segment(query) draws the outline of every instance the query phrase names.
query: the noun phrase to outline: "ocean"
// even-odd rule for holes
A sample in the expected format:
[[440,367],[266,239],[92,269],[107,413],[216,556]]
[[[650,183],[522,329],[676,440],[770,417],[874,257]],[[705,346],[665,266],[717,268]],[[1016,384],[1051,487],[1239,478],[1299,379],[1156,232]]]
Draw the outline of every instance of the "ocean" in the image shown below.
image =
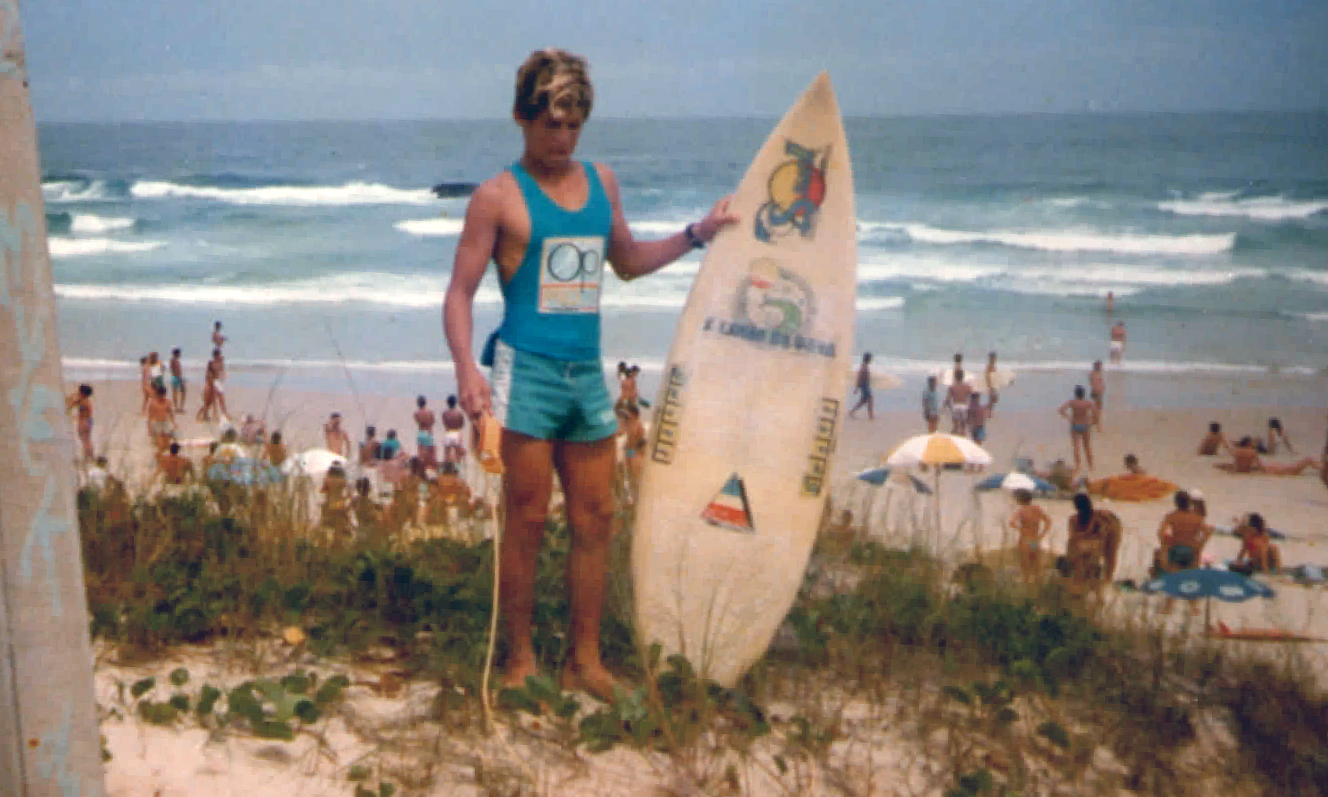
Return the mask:
[[[1082,374],[1094,359],[1106,359],[1109,323],[1124,320],[1130,339],[1121,371],[1164,385],[1169,374],[1319,382],[1328,362],[1328,112],[1311,113],[1119,114],[851,118],[846,121],[857,192],[859,280],[855,349],[873,352],[875,367],[914,383],[961,352],[976,366],[992,351],[1019,374]],[[400,394],[452,392],[452,367],[441,329],[441,305],[467,197],[436,198],[429,189],[438,182],[481,182],[520,155],[519,130],[507,120],[271,123],[39,124],[43,182],[66,368],[69,378],[135,378],[140,355],[182,347],[186,366],[197,375],[209,353],[212,323],[223,321],[233,382],[258,386]],[[673,234],[735,186],[775,119],[622,120],[594,118],[587,125],[577,155],[609,164],[619,176],[627,220],[640,239]],[[603,299],[605,360],[639,362],[651,383],[662,365],[700,259],[695,253],[656,275],[627,284],[610,279]],[[478,293],[476,343],[498,323],[501,304],[492,272]],[[1115,293],[1114,318],[1103,312],[1107,292]]]

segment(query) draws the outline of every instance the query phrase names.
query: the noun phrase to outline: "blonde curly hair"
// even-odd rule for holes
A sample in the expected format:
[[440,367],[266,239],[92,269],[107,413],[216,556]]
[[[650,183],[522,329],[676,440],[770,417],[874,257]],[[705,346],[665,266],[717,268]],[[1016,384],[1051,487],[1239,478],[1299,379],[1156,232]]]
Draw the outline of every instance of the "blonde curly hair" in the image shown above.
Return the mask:
[[553,119],[562,120],[570,116],[578,116],[583,121],[589,118],[593,100],[593,91],[588,75],[588,64],[584,58],[560,49],[550,48],[533,52],[518,69],[513,110],[515,115],[522,120],[532,121],[547,109]]

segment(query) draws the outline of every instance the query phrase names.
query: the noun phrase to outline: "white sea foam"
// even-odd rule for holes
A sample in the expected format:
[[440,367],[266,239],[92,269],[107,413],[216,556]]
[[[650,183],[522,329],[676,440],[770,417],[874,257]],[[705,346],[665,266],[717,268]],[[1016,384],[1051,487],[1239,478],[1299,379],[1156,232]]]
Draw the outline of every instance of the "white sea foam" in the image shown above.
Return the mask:
[[68,181],[53,181],[43,182],[41,186],[44,199],[48,203],[60,203],[103,200],[107,198],[105,182],[98,180],[88,182],[72,180]]
[[422,237],[443,236],[455,236],[460,234],[464,223],[462,219],[440,217],[426,219],[406,220],[395,223],[394,228],[403,232]]
[[945,283],[962,283],[973,282],[999,276],[1005,272],[1004,267],[969,263],[956,263],[937,258],[900,257],[879,261],[860,262],[857,273],[859,280],[883,280],[914,279]]
[[1295,314],[1309,321],[1317,323],[1324,322],[1328,322],[1328,312],[1322,312],[1318,313],[1299,313]]
[[1328,272],[1301,269],[1292,271],[1286,274],[1288,278],[1293,280],[1310,282],[1324,286],[1328,286]]
[[903,307],[905,303],[905,298],[897,296],[871,296],[867,297],[859,296],[856,301],[856,307],[858,311],[869,311],[892,310],[899,309]]
[[906,224],[901,226],[913,241],[935,245],[992,244],[1054,252],[1077,252],[1102,251],[1136,255],[1162,254],[1167,255],[1212,255],[1230,251],[1234,247],[1236,233],[1174,236],[1124,233],[1111,234],[1089,231],[1047,230],[1014,231],[998,230],[975,232],[942,229],[919,224]]
[[272,186],[248,188],[231,188],[185,185],[162,181],[138,181],[130,188],[134,198],[151,199],[184,198],[209,200],[241,205],[334,206],[373,205],[436,205],[438,201],[429,189],[402,189],[382,184],[353,181],[339,186]]
[[1213,269],[1198,270],[1174,268],[1153,268],[1129,265],[1092,264],[1055,267],[1034,267],[1019,269],[1017,276],[1026,279],[1076,284],[1152,286],[1193,285],[1216,285],[1227,284],[1238,279],[1266,277],[1267,271],[1255,268]]
[[154,241],[126,241],[103,238],[70,238],[51,236],[48,240],[50,256],[59,258],[105,254],[132,253],[150,251],[166,246],[164,242]]
[[1160,210],[1180,215],[1193,216],[1238,217],[1259,221],[1275,222],[1304,219],[1328,210],[1328,200],[1291,200],[1281,196],[1256,197],[1236,199],[1234,194],[1205,194],[1194,200],[1173,200],[1157,203]]
[[71,232],[80,234],[99,233],[128,229],[134,225],[135,219],[131,218],[109,217],[104,217],[91,214],[74,214],[71,223]]

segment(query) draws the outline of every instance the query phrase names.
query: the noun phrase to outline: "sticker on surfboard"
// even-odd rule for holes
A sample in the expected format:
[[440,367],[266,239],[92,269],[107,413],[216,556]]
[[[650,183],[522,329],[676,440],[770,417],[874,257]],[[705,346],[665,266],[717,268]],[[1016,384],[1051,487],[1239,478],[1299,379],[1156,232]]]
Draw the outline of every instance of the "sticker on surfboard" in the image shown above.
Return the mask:
[[816,430],[811,451],[807,461],[807,469],[802,476],[801,493],[804,497],[816,497],[821,494],[829,468],[830,457],[834,450],[840,402],[832,398],[822,398],[818,410]]
[[666,465],[672,463],[678,442],[682,407],[682,394],[686,381],[685,372],[681,366],[672,365],[669,370],[660,404],[656,416],[654,427],[654,437],[651,456],[654,461]]
[[811,334],[817,311],[815,294],[808,281],[770,258],[760,257],[752,260],[733,298],[733,304],[729,317],[708,316],[702,324],[702,331],[740,339],[763,346],[834,358],[836,349],[834,341],[822,339]]
[[751,534],[755,532],[752,515],[743,480],[737,473],[733,473],[704,509],[701,516],[707,523],[734,531]]
[[820,208],[826,197],[826,170],[831,148],[826,146],[819,149],[803,146],[791,140],[786,140],[784,153],[792,157],[775,167],[767,181],[768,200],[759,207],[754,219],[754,236],[762,242],[772,243],[778,238],[795,233],[806,239],[813,239]]

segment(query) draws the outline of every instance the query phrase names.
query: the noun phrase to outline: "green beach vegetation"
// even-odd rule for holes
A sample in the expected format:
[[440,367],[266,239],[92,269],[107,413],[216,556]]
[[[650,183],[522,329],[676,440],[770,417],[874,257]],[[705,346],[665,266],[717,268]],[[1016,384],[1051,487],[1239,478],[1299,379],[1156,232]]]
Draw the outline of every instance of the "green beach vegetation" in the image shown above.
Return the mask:
[[[1054,578],[1033,589],[979,567],[955,572],[922,550],[895,550],[848,534],[822,533],[798,599],[769,653],[733,690],[706,682],[685,658],[638,650],[632,635],[627,561],[632,508],[620,509],[601,644],[625,687],[611,706],[563,690],[547,675],[495,696],[497,728],[486,730],[481,690],[492,597],[493,544],[477,539],[409,539],[400,529],[360,528],[356,533],[313,528],[301,496],[237,489],[136,496],[115,487],[78,496],[91,629],[102,660],[166,662],[201,648],[228,653],[249,676],[233,684],[200,684],[178,666],[166,680],[136,680],[102,716],[165,725],[194,724],[277,740],[317,733],[335,715],[383,754],[343,763],[348,794],[427,793],[450,766],[492,795],[559,793],[513,747],[537,745],[571,764],[613,748],[638,753],[644,773],[672,794],[934,794],[958,797],[1069,794],[1328,794],[1328,702],[1289,645],[1264,646],[1263,654],[1164,633],[1153,625],[1108,623]],[[567,529],[551,520],[540,561],[534,625],[541,672],[557,673],[565,652]],[[374,722],[350,710],[350,694],[368,666],[381,661],[374,691],[391,695],[391,683],[424,683],[436,692],[428,711],[394,723]],[[276,643],[300,649],[300,666],[278,665],[262,651]],[[427,726],[437,731],[432,745],[411,742]],[[483,742],[492,734],[505,741],[499,749]]]

